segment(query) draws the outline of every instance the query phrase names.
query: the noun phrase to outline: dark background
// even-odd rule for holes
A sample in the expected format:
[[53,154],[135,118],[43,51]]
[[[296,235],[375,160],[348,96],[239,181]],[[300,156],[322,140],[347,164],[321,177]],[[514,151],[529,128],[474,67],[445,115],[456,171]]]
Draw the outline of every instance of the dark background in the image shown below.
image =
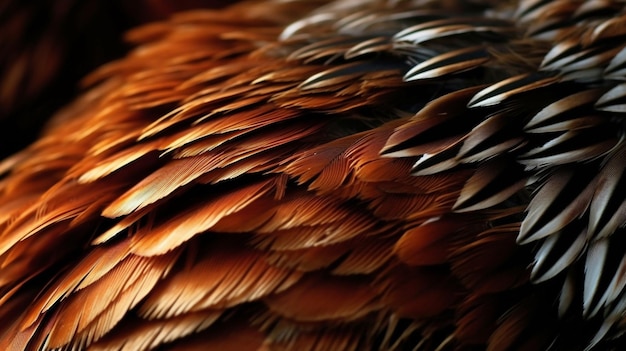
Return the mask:
[[0,159],[10,155],[30,144],[38,135],[41,129],[56,110],[69,102],[79,91],[79,80],[99,65],[121,56],[131,48],[122,40],[125,30],[147,22],[164,19],[175,12],[199,7],[210,8],[220,7],[233,2],[212,0],[137,0],[133,1],[117,0],[37,0],[31,1],[9,0],[0,2]]

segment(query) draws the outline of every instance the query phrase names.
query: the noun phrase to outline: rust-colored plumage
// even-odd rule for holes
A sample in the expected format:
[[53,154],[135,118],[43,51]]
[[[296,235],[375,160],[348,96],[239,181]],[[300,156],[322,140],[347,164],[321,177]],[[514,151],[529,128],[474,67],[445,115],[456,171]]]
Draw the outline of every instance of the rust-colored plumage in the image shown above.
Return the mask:
[[297,1],[266,0],[241,3],[221,10],[194,10],[131,31],[127,36],[137,47],[125,58],[102,66],[87,78],[88,89],[54,117],[39,141],[0,163],[0,350],[208,350],[602,350],[624,348],[626,301],[625,172],[624,78],[626,13],[620,1],[526,1],[504,4],[486,1]]

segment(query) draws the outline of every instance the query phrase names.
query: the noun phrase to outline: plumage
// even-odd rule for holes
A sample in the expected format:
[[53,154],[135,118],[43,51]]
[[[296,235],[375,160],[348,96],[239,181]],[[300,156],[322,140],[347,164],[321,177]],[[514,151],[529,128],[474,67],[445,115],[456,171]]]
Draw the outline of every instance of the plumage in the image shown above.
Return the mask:
[[225,6],[221,2],[212,0],[183,0],[175,2],[156,0],[143,0],[134,2],[91,0],[84,1],[66,0],[57,1],[45,0],[35,0],[27,3],[16,1],[4,1],[0,6],[0,32],[4,33],[0,41],[0,77],[0,138],[3,142],[0,157],[6,157],[29,144],[36,138],[44,123],[53,112],[68,102],[76,92],[76,84],[85,74],[108,61],[123,55],[128,49],[121,39],[125,31],[140,24],[166,18],[174,12],[201,6],[209,8]]
[[[618,350],[626,346],[626,240],[624,78],[626,11],[621,1],[601,0],[442,1],[252,0],[217,9],[199,8],[135,28],[126,35],[135,47],[124,57],[100,67],[84,79],[85,88],[68,105],[54,114],[38,141],[0,163],[0,348],[10,350],[431,350]],[[146,16],[173,12],[165,3],[150,0]],[[2,82],[1,99],[19,94]]]

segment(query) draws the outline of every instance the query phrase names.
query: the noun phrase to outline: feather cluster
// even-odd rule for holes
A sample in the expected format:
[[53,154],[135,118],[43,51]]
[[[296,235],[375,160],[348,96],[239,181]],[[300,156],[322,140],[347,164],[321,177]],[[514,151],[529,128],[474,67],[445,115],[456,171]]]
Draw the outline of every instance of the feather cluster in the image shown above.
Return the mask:
[[135,1],[109,0],[32,0],[28,1],[6,0],[0,3],[0,108],[0,139],[2,143],[0,157],[6,157],[31,143],[37,136],[46,120],[75,94],[77,82],[96,67],[122,55],[128,48],[121,39],[124,32],[130,28],[149,21],[165,19],[174,12],[197,7],[213,8],[223,6],[223,2],[212,0],[179,0],[175,2],[160,0],[139,0]]
[[45,134],[31,146],[0,163],[0,350],[202,350],[219,348],[229,350],[602,350],[624,348],[626,301],[626,154],[624,114],[626,110],[626,9],[621,1],[526,0],[505,4],[494,1],[300,1],[267,0],[240,3],[221,10],[193,10],[127,33],[136,48],[126,58],[104,65],[86,79],[90,88],[54,117]]

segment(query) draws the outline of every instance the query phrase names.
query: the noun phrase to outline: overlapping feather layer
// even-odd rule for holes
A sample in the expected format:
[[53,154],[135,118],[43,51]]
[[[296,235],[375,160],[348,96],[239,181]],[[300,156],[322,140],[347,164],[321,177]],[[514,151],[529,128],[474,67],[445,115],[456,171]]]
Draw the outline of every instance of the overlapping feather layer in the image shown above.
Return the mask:
[[222,11],[195,11],[137,29],[128,35],[139,47],[125,59],[104,66],[89,78],[93,87],[58,115],[46,134],[31,147],[2,163],[0,261],[0,348],[46,350],[228,349],[387,350],[521,350],[619,347],[624,326],[624,193],[626,158],[623,115],[624,17],[621,3],[609,1],[525,1],[505,8],[489,2],[384,1],[350,2],[265,1],[238,5]]

